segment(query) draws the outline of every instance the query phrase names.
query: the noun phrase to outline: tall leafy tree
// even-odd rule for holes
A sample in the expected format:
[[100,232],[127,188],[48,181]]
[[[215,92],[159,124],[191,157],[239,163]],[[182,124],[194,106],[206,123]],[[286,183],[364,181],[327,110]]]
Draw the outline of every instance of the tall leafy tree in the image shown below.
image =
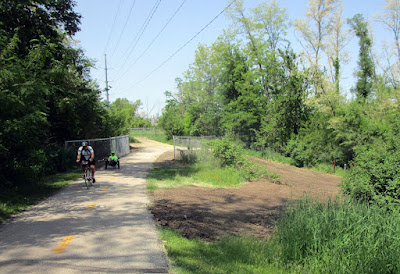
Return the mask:
[[314,93],[318,96],[326,92],[326,89],[323,83],[322,71],[321,66],[323,55],[326,45],[326,39],[332,30],[331,26],[332,22],[332,15],[336,10],[338,6],[339,0],[309,0],[308,9],[304,19],[299,19],[295,20],[295,27],[301,38],[300,41],[305,51],[305,55],[309,64],[313,79],[313,83]]
[[389,78],[389,80],[394,88],[399,88],[400,84],[399,82],[400,70],[400,0],[385,0],[385,5],[383,11],[378,12],[375,16],[376,21],[382,23],[385,28],[393,35],[392,43],[384,45],[384,54],[383,59],[385,63],[381,65],[378,58],[377,65],[380,65],[384,71],[385,76]]
[[352,37],[350,29],[345,29],[346,22],[342,16],[343,10],[343,5],[338,5],[337,9],[331,14],[329,31],[326,41],[325,51],[328,57],[328,62],[330,69],[331,80],[335,85],[335,89],[338,94],[340,93],[340,85],[341,69],[342,65],[346,64],[350,60],[348,52],[346,49],[346,47]]
[[357,14],[347,21],[350,24],[359,40],[359,47],[360,45],[358,65],[359,69],[356,73],[357,79],[355,90],[358,98],[366,98],[372,94],[373,81],[375,76],[375,68],[371,53],[372,41],[369,35],[368,24],[364,18],[361,14]]
[[175,98],[171,92],[166,91],[165,94],[167,98],[166,105],[160,118],[159,123],[160,127],[164,129],[169,140],[175,135],[178,136],[182,136],[184,132],[184,113],[182,107],[179,101]]
[[8,182],[10,187],[17,182],[32,182],[46,170],[53,170],[60,167],[58,159],[60,144],[66,139],[96,137],[111,134],[107,121],[107,113],[100,100],[98,87],[87,76],[92,63],[83,56],[82,50],[71,48],[68,44],[68,40],[79,28],[80,16],[73,11],[74,1],[66,0],[32,0],[18,1],[2,0],[0,4],[0,102],[2,109],[0,116],[0,146],[2,163],[0,171],[2,181]]

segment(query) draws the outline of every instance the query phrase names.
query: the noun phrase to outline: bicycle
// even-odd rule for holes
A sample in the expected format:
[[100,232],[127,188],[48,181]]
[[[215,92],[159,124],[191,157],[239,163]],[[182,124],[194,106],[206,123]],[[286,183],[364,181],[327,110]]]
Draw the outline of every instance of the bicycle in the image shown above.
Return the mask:
[[92,171],[89,165],[89,162],[87,161],[82,161],[81,164],[81,166],[84,166],[84,174],[83,179],[84,177],[85,186],[86,186],[88,190],[88,188],[93,185],[93,180]]

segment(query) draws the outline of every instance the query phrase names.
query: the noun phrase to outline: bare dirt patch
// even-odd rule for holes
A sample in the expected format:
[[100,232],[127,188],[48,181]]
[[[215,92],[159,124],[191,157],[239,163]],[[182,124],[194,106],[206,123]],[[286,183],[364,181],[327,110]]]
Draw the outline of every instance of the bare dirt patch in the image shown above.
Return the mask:
[[[173,228],[181,232],[184,237],[191,238],[197,237],[208,241],[217,240],[224,234],[237,235],[247,234],[262,238],[268,238],[273,230],[275,222],[290,199],[297,199],[306,193],[310,196],[323,199],[338,195],[340,191],[338,185],[342,179],[332,175],[297,168],[255,158],[251,159],[265,166],[268,171],[280,174],[282,184],[276,184],[264,179],[253,181],[238,189],[234,188],[222,188],[214,189],[189,186],[171,189],[159,189],[151,193],[152,204],[151,210],[155,217],[156,221],[159,225]],[[172,166],[181,165],[173,160],[173,151],[168,151],[157,159],[155,166]]]

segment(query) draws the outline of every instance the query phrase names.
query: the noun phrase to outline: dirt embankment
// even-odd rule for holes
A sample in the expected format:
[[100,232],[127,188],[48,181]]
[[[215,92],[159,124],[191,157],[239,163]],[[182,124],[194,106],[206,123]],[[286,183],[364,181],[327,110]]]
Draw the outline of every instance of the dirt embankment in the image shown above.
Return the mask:
[[[239,189],[227,188],[212,189],[192,186],[170,189],[162,189],[154,191],[151,195],[152,201],[151,209],[159,225],[171,227],[181,232],[185,237],[190,238],[198,237],[208,241],[216,240],[225,234],[248,234],[263,238],[267,238],[274,229],[274,224],[288,201],[292,199],[297,199],[306,193],[311,196],[323,199],[338,195],[340,191],[338,185],[341,181],[340,177],[308,170],[264,160],[252,158],[252,160],[266,167],[269,172],[278,173],[283,184],[276,184],[263,179],[250,182]],[[173,154],[170,150],[157,159],[155,166],[174,166]]]

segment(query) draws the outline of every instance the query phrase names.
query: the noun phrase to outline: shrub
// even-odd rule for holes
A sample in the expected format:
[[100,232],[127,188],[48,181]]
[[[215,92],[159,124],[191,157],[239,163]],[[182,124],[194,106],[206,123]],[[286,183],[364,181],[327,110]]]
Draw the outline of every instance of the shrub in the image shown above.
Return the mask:
[[276,179],[278,178],[276,176],[272,176],[262,167],[256,164],[252,163],[249,159],[244,156],[244,152],[243,148],[231,142],[227,139],[221,140],[215,140],[208,142],[208,147],[212,149],[212,154],[219,164],[223,167],[233,167],[241,171],[246,179],[261,178],[259,177],[270,176]]
[[209,142],[209,146],[212,150],[212,153],[214,157],[218,159],[222,167],[223,166],[238,166],[244,161],[243,150],[242,148],[234,144],[228,140],[226,139],[222,139],[224,140],[214,140]]
[[355,198],[372,202],[377,202],[381,204],[400,204],[400,156],[397,150],[400,144],[397,138],[394,137],[389,140],[378,139],[373,144],[361,146],[357,151],[357,155],[354,162],[354,167],[343,182],[342,187],[344,192]]

